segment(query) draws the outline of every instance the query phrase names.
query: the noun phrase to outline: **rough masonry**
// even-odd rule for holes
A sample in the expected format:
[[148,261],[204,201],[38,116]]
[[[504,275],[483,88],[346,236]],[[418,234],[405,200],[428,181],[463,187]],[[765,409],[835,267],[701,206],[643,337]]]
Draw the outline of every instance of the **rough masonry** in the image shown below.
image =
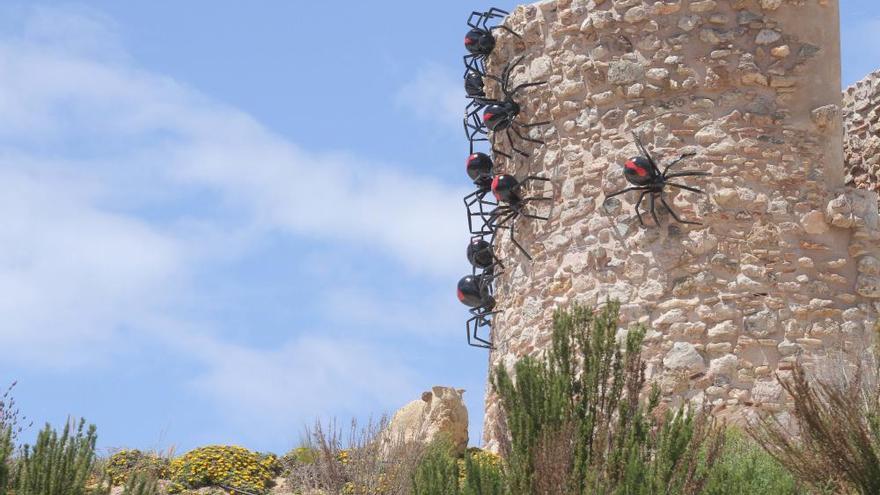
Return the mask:
[[[506,62],[522,54],[525,63],[514,72],[514,83],[545,80],[550,83],[523,91],[523,121],[552,121],[551,125],[531,130],[531,136],[547,141],[544,147],[521,142],[532,158],[509,160],[495,156],[500,172],[547,175],[556,199],[549,208],[550,221],[518,220],[517,237],[535,257],[530,264],[502,234],[496,249],[506,268],[496,285],[499,313],[494,322],[489,366],[511,366],[520,356],[540,354],[549,342],[552,311],[575,302],[594,304],[617,297],[622,303],[622,330],[639,321],[650,326],[645,349],[649,378],[659,383],[669,404],[705,398],[719,410],[782,410],[787,402],[775,374],[785,376],[797,356],[818,356],[838,349],[855,356],[867,343],[880,307],[880,231],[876,193],[845,186],[842,136],[838,10],[837,0],[551,0],[517,8],[505,22],[522,36],[522,40],[497,30],[498,44],[489,61],[489,72],[499,73]],[[712,178],[688,180],[709,194],[672,193],[673,205],[684,218],[702,220],[703,226],[677,224],[659,207],[661,226],[640,227],[633,210],[636,193],[618,196],[603,206],[604,195],[625,187],[621,164],[637,153],[631,133],[636,131],[655,156],[670,160],[689,150],[698,153],[682,167],[712,172]],[[488,391],[483,443],[494,449],[499,404]]]
[[843,99],[843,117],[845,130],[844,139],[844,146],[847,175],[846,180],[848,185],[880,192],[880,71],[876,71],[854,85],[846,89]]

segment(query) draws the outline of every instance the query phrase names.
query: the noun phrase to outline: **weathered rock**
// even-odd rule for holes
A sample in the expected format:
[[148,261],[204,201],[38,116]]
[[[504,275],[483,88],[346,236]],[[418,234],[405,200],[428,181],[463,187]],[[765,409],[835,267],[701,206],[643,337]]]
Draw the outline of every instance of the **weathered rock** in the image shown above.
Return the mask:
[[465,390],[435,385],[431,390],[423,393],[421,399],[410,402],[394,414],[383,437],[387,449],[399,442],[417,442],[426,444],[442,435],[449,439],[457,453],[463,453],[468,444],[468,413],[462,397]]
[[706,369],[706,365],[703,357],[696,349],[694,345],[686,342],[676,342],[671,350],[666,355],[663,360],[663,363],[666,368],[673,370],[684,370],[690,372],[698,372]]

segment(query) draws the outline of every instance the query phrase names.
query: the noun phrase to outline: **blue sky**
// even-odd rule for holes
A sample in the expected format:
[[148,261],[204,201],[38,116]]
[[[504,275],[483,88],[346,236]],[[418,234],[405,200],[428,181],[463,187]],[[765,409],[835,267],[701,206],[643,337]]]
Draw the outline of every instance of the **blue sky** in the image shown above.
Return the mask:
[[[392,411],[438,383],[467,389],[473,443],[479,440],[487,355],[465,345],[463,322],[467,315],[453,295],[455,281],[466,271],[464,218],[460,198],[468,188],[463,166],[467,149],[459,128],[461,111],[460,61],[465,17],[477,5],[465,1],[354,3],[330,11],[323,2],[263,1],[245,8],[240,1],[123,1],[0,3],[0,257],[0,382],[19,381],[16,397],[25,414],[37,421],[59,423],[70,413],[98,424],[101,447],[188,448],[209,443],[237,443],[256,449],[283,452],[295,445],[304,426],[318,417],[360,417]],[[880,8],[871,0],[843,0],[844,82],[849,84],[880,65]]]

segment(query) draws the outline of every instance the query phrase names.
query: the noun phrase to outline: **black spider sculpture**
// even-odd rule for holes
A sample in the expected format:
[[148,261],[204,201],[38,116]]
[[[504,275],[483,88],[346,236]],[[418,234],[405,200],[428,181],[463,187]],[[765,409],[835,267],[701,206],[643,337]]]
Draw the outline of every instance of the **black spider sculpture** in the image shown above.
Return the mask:
[[525,255],[527,259],[532,260],[531,255],[520,245],[515,236],[515,229],[516,221],[519,216],[540,220],[548,220],[549,217],[524,212],[524,208],[528,203],[543,201],[552,201],[552,196],[537,196],[527,197],[523,195],[523,188],[529,181],[537,181],[548,182],[549,178],[537,176],[528,176],[520,182],[513,175],[499,174],[493,178],[491,189],[497,200],[502,204],[490,213],[490,225],[493,230],[505,228],[510,230],[510,238],[514,245]]
[[495,271],[496,267],[503,269],[503,263],[498,259],[494,253],[494,235],[487,242],[482,235],[477,235],[472,237],[468,245],[466,254],[468,260],[473,268],[473,274],[476,275],[478,269],[484,273],[497,275]]
[[[546,81],[523,83],[511,89],[510,84],[510,78],[514,68],[523,60],[521,56],[511,63],[508,63],[500,77],[489,75],[484,76],[499,82],[504,98],[501,100],[485,98],[479,100],[479,104],[484,106],[482,124],[489,130],[496,132],[504,131],[512,150],[518,154],[528,158],[529,154],[515,147],[511,134],[511,130],[519,139],[537,144],[544,144],[544,141],[523,136],[519,130],[549,124],[550,121],[539,122],[526,124],[521,123],[516,120],[521,111],[521,107],[515,100],[516,94],[523,89],[530,87],[546,84]],[[492,151],[505,156],[510,156],[497,149],[493,144]],[[481,131],[486,134],[486,128]]]
[[458,300],[470,308],[471,318],[467,320],[466,327],[468,344],[475,347],[492,349],[491,341],[478,337],[479,328],[491,326],[491,316],[498,313],[494,311],[495,303],[492,286],[493,274],[480,274],[478,275],[467,275],[459,280],[457,288]]
[[464,56],[464,62],[466,69],[465,76],[469,71],[474,70],[480,74],[485,74],[485,58],[492,53],[496,42],[492,32],[497,29],[503,29],[518,37],[522,36],[502,24],[488,27],[488,22],[492,19],[505,17],[508,12],[494,7],[485,12],[473,11],[469,17],[467,23],[471,30],[465,35],[464,42],[465,47],[469,54]]
[[492,159],[486,153],[476,152],[469,155],[466,164],[467,173],[477,189],[463,198],[467,210],[467,214],[469,230],[472,235],[489,235],[494,233],[491,220],[491,212],[499,204],[486,198],[491,191],[494,165]]
[[642,156],[632,158],[624,164],[624,175],[627,181],[634,185],[606,196],[605,203],[612,197],[631,191],[641,191],[638,199],[635,204],[635,211],[641,225],[645,226],[640,210],[640,205],[645,195],[649,195],[649,201],[650,211],[656,225],[660,224],[655,207],[655,198],[659,197],[661,202],[675,220],[681,223],[700,225],[700,222],[682,220],[667,202],[664,195],[664,188],[668,186],[695,192],[701,194],[705,194],[702,190],[673,182],[669,179],[692,176],[710,176],[708,172],[689,170],[673,173],[669,173],[670,169],[683,160],[693,157],[697,153],[687,153],[683,154],[664,167],[662,173],[650,154],[645,148],[638,136],[634,133],[635,143]]

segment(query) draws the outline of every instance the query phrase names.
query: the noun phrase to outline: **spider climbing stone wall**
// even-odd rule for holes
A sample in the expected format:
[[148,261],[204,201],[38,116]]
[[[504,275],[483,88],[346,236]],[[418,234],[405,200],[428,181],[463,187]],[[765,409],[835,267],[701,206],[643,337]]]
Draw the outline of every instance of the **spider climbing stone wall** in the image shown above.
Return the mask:
[[[774,376],[786,376],[798,354],[809,360],[838,350],[855,357],[869,340],[880,302],[880,236],[876,193],[846,187],[842,141],[838,8],[837,0],[555,0],[519,7],[506,21],[523,39],[500,33],[487,70],[497,73],[506,61],[523,54],[527,62],[513,75],[514,82],[548,80],[549,84],[525,92],[520,98],[527,119],[553,121],[551,125],[530,132],[546,146],[522,143],[532,158],[509,160],[497,157],[499,170],[519,175],[538,173],[550,177],[555,197],[548,222],[521,222],[516,236],[535,257],[529,264],[501,234],[496,250],[506,267],[496,286],[499,313],[494,322],[489,366],[511,366],[520,356],[540,354],[549,344],[552,311],[574,302],[595,304],[614,297],[622,301],[622,329],[638,321],[650,325],[645,350],[649,376],[671,404],[706,398],[722,413],[740,418],[746,411],[783,411],[788,401]],[[698,153],[682,167],[712,172],[712,177],[687,180],[708,193],[704,196],[682,191],[673,196],[673,205],[683,218],[701,220],[703,226],[679,225],[660,207],[661,227],[640,227],[632,209],[637,193],[618,196],[603,208],[604,195],[625,187],[621,164],[637,154],[631,134],[635,130],[661,164],[689,150]],[[498,404],[490,391],[484,425],[485,445],[496,448]]]
[[846,180],[848,185],[880,192],[880,71],[876,71],[847,89],[844,94],[843,116],[845,131],[844,147],[847,175]]

